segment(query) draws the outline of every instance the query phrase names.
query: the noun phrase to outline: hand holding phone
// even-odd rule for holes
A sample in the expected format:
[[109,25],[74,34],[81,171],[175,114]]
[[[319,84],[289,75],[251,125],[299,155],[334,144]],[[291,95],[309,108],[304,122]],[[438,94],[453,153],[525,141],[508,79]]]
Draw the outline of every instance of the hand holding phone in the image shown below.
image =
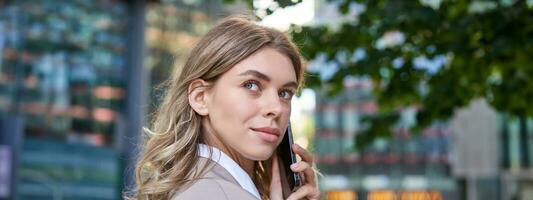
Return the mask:
[[[277,149],[278,156],[280,165],[280,170],[282,181],[282,183],[288,184],[288,187],[283,187],[284,189],[283,193],[285,197],[289,195],[297,189],[301,184],[301,180],[299,174],[292,171],[290,165],[297,162],[296,154],[293,152],[292,148],[293,140],[291,127],[290,122],[282,140]],[[287,188],[290,191],[286,191]]]

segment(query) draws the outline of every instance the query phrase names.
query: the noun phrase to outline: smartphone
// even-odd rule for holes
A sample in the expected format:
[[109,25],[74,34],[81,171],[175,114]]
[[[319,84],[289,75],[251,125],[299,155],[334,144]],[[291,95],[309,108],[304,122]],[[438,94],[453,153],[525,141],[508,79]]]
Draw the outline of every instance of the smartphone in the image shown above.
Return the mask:
[[290,191],[290,192],[294,192],[301,184],[301,180],[298,174],[293,172],[290,167],[290,165],[297,162],[297,159],[295,154],[292,150],[293,139],[292,134],[290,121],[288,127],[281,142],[277,148],[278,156],[281,166],[280,165],[281,174],[286,176],[281,179],[286,178]]

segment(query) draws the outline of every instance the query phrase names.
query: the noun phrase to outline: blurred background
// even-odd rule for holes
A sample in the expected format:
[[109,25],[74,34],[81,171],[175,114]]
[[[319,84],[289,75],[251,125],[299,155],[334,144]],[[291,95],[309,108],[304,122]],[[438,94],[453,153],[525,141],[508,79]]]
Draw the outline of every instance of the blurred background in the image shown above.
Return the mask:
[[199,39],[218,19],[229,14],[254,14],[261,24],[287,32],[300,48],[308,64],[305,89],[293,100],[292,124],[296,142],[314,153],[317,166],[322,175],[318,178],[324,199],[339,200],[524,200],[533,199],[533,99],[533,81],[528,80],[533,71],[533,0],[173,0],[0,0],[0,199],[120,199],[123,191],[133,187],[133,168],[143,125],[148,126],[150,115],[158,105],[164,90],[158,86],[183,64],[187,54]]

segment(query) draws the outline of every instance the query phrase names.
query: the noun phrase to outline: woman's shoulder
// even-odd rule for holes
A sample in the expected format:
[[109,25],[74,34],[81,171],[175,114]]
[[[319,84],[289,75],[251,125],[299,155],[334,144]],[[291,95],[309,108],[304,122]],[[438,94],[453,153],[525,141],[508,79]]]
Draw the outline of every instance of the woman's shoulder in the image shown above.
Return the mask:
[[189,185],[184,189],[177,191],[171,199],[173,200],[192,199],[229,199],[225,194],[223,187],[220,183],[214,179],[210,178],[202,178],[197,180],[193,183]]
[[199,166],[206,164],[210,165],[207,172],[202,177],[195,180],[175,192],[171,199],[173,200],[196,199],[229,199],[227,200],[240,199],[246,200],[250,199],[257,200],[254,196],[241,187],[237,181],[221,166],[201,157]]
[[250,194],[239,186],[227,181],[222,179],[210,178],[202,178],[197,180],[189,186],[183,190],[177,191],[171,199],[174,200],[199,199],[225,199],[229,200],[238,199],[244,199],[242,200],[252,199],[257,200],[254,196]]

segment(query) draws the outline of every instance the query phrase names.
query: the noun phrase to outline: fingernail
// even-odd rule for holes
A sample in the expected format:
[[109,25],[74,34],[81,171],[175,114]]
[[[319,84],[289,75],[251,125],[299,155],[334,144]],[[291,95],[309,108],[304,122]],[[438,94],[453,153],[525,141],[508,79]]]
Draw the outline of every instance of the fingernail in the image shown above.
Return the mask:
[[291,165],[292,170],[293,169],[297,169],[298,167],[298,163],[295,163]]

